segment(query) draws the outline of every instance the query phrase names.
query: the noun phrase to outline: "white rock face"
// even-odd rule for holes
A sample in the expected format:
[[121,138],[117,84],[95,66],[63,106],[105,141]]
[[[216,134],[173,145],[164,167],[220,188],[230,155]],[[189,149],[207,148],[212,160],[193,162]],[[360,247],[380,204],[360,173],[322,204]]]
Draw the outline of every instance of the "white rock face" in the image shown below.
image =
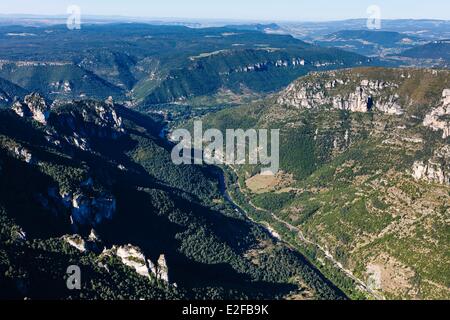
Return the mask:
[[389,96],[388,100],[383,101],[375,102],[375,108],[380,111],[387,114],[396,115],[401,115],[405,112],[404,111],[401,106],[397,103],[398,97],[399,99],[398,95],[393,95],[395,96]]
[[102,103],[87,101],[81,106],[79,114],[72,113],[68,114],[58,114],[54,122],[60,132],[65,132],[58,139],[64,140],[69,144],[84,151],[91,151],[91,139],[95,138],[106,139],[116,139],[125,131],[122,119],[117,113],[114,108],[114,104],[112,98],[103,104]]
[[125,246],[114,246],[109,250],[104,249],[102,255],[115,255],[121,259],[122,263],[132,268],[140,275],[150,279],[154,276],[154,279],[163,281],[169,283],[169,275],[166,260],[164,255],[160,255],[160,257],[155,265],[150,259],[147,259],[141,249],[135,246],[129,244]]
[[16,144],[12,145],[6,147],[9,152],[16,157],[22,161],[23,161],[29,164],[33,164],[36,163],[36,159],[28,149],[20,145],[15,143]]
[[150,278],[149,270],[146,264],[146,260],[144,255],[139,248],[135,247],[131,245],[126,246],[118,247],[116,252],[117,256],[121,259],[122,263],[132,268],[140,275],[145,277]]
[[71,207],[72,205],[72,194],[67,192],[60,192],[60,194],[61,200],[65,207]]
[[12,109],[18,116],[22,117],[22,118],[27,116],[30,114],[30,110],[24,105],[18,101],[13,104]]
[[[114,128],[119,131],[123,131],[122,125],[122,121],[121,117],[119,117],[114,109],[110,107],[108,108],[103,107],[105,106],[100,105],[95,108],[97,113],[101,120],[103,120],[103,124],[110,125]],[[112,98],[111,97],[111,101],[107,102],[112,106],[113,106]]]
[[74,132],[73,136],[68,136],[64,137],[65,141],[70,144],[71,144],[80,149],[84,151],[90,151],[90,147],[88,142],[86,138],[84,138],[80,137],[78,133]]
[[96,231],[93,228],[91,231],[88,239],[91,241],[98,241],[100,240],[98,235]]
[[8,97],[5,95],[1,93],[0,94],[0,102],[2,102],[6,104],[10,101]]
[[28,107],[32,114],[33,119],[42,124],[45,125],[47,124],[47,120],[49,116],[50,112],[50,109],[47,105],[44,99],[38,94],[31,94],[33,95],[26,96],[24,100],[25,103]]
[[17,156],[22,159],[27,163],[29,163],[29,164],[34,162],[34,160],[33,156],[31,152],[25,148],[21,147],[15,147],[14,151]]
[[[430,128],[435,131],[443,130],[443,134],[442,138],[445,139],[450,136],[450,120],[446,120],[450,118],[450,89],[444,89],[442,96],[442,105],[434,109],[428,114],[426,116],[423,122],[423,125]],[[447,119],[442,118],[447,116]]]
[[168,268],[166,260],[165,255],[161,254],[156,264],[152,263],[149,259],[148,261],[150,270],[155,276],[157,280],[161,280],[165,282],[169,283],[169,279]]
[[102,249],[101,248],[101,241],[95,231],[93,228],[88,238],[84,238],[80,235],[76,234],[72,235],[66,235],[61,238],[70,245],[75,248],[81,252],[91,252],[100,253]]
[[14,231],[14,235],[18,240],[25,241],[27,240],[27,236],[25,231],[22,230],[24,229],[19,228],[19,229]]
[[423,161],[416,161],[413,166],[413,177],[417,180],[423,179],[426,176],[427,172],[427,167]]
[[67,81],[62,81],[54,82],[50,83],[50,88],[58,92],[63,93],[68,93],[72,92],[72,88],[70,82],[66,80]]
[[63,238],[67,243],[81,252],[86,252],[87,250],[86,243],[82,237],[78,235],[75,235],[71,236],[64,236]]
[[414,163],[413,170],[413,177],[418,180],[425,180],[430,182],[434,182],[442,184],[450,184],[450,181],[447,173],[443,169],[440,164],[430,162],[426,163],[422,161],[418,161]]
[[[297,68],[305,66],[305,60],[299,57],[300,58],[293,58],[290,60],[285,60],[281,59],[274,61],[263,61],[256,63],[238,67],[231,71],[234,73],[245,73],[261,71],[266,70],[270,67],[283,68],[297,67]],[[226,72],[228,73],[223,74],[230,74],[230,72]]]
[[34,93],[26,96],[23,103],[17,102],[12,106],[13,111],[21,117],[26,117],[30,116],[36,121],[44,125],[47,125],[47,120],[50,114],[50,107],[46,103],[44,99],[38,93]]
[[389,82],[369,80],[366,79],[355,85],[355,91],[345,94],[337,93],[332,90],[344,85],[348,86],[353,84],[348,80],[336,79],[327,82],[323,84],[315,82],[299,82],[291,84],[278,99],[278,104],[292,106],[301,109],[310,109],[325,106],[340,110],[346,110],[354,112],[367,112],[373,108],[384,113],[395,115],[400,115],[404,113],[403,108],[398,104],[399,97],[396,95],[389,95],[386,97],[381,95],[382,91],[387,88],[396,88],[395,84]]
[[442,97],[443,95],[443,105],[448,106],[450,105],[450,89],[444,89],[443,92]]
[[434,156],[426,162],[422,161],[416,161],[413,166],[412,171],[413,177],[417,180],[422,180],[435,183],[450,185],[450,147],[448,145],[436,151]]
[[91,213],[90,200],[85,196],[81,194],[76,194],[72,199],[72,217],[74,222],[79,224],[84,225],[89,223],[91,217]]

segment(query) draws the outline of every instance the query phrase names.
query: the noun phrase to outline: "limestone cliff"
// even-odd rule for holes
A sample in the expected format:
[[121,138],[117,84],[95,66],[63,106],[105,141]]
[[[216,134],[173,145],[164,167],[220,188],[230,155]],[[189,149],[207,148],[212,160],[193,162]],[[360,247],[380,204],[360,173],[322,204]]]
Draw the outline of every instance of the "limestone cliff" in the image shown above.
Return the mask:
[[445,89],[442,94],[442,104],[434,109],[428,114],[426,116],[423,122],[423,125],[430,128],[435,131],[442,130],[443,134],[442,137],[444,139],[450,136],[450,89]]
[[390,81],[366,79],[362,78],[340,78],[336,73],[330,72],[327,76],[336,78],[327,80],[322,82],[316,81],[301,80],[290,85],[279,97],[277,102],[282,105],[292,106],[301,109],[311,109],[324,106],[339,110],[346,110],[354,112],[367,112],[371,110],[377,110],[381,112],[389,114],[400,115],[404,112],[399,102],[399,95],[392,92],[399,86],[395,83]]
[[423,180],[436,183],[450,185],[450,146],[447,145],[435,151],[434,156],[430,159],[426,161],[416,161],[413,166],[413,177],[418,180]]
[[19,116],[24,117],[32,117],[36,121],[46,126],[50,113],[50,108],[47,104],[45,100],[40,94],[36,93],[31,94],[26,96],[24,99],[23,103],[17,101],[13,104],[12,108]]
[[124,246],[114,246],[109,250],[104,250],[103,255],[115,255],[121,259],[122,263],[132,268],[140,275],[147,278],[151,279],[151,278],[165,282],[169,284],[169,272],[166,260],[165,255],[161,254],[156,264],[149,259],[147,259],[141,249],[138,247],[129,244]]

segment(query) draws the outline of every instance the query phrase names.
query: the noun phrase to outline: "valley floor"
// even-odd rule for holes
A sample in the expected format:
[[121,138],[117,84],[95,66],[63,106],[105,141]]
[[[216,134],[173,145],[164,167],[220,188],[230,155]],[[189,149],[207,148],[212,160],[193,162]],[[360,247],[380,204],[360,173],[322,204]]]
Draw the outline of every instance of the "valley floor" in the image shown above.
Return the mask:
[[[280,241],[292,249],[306,255],[312,264],[318,268],[321,272],[333,282],[337,276],[345,279],[344,283],[352,282],[354,285],[350,291],[349,288],[339,288],[351,297],[352,296],[357,299],[361,298],[361,294],[367,299],[385,300],[384,296],[370,288],[365,282],[358,278],[331,255],[331,253],[320,245],[306,238],[301,229],[286,222],[267,210],[254,205],[243,189],[238,181],[233,182],[223,177],[224,182],[223,195],[231,204],[252,222],[262,226],[276,239]],[[280,224],[286,227],[290,233],[298,235],[293,238],[278,234],[276,224]],[[320,258],[314,258],[307,253],[310,247],[319,252],[320,256],[324,257],[326,261]],[[224,175],[231,175],[238,176],[236,171],[233,167],[229,166],[224,168]],[[271,218],[262,220],[255,212],[262,212]],[[247,211],[243,203],[238,199],[246,199],[247,207]],[[328,268],[323,268],[325,263]],[[230,188],[234,192],[229,192]],[[329,272],[329,268],[334,271]],[[248,211],[249,207],[253,210]]]

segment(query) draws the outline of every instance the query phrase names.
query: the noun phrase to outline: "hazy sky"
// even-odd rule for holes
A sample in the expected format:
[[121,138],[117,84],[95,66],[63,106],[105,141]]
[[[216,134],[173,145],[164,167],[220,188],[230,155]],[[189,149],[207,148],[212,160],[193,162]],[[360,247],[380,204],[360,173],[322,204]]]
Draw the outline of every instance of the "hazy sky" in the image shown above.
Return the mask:
[[351,18],[362,18],[367,17],[366,9],[371,5],[378,5],[382,10],[382,18],[386,19],[399,18],[430,18],[450,20],[450,0],[334,0],[184,0],[73,0],[69,1],[63,0],[0,0],[0,14],[9,14],[18,13],[48,15],[57,15],[66,14],[66,8],[71,4],[80,6],[83,14],[104,15],[117,15],[156,18],[188,18],[266,20],[335,20]]

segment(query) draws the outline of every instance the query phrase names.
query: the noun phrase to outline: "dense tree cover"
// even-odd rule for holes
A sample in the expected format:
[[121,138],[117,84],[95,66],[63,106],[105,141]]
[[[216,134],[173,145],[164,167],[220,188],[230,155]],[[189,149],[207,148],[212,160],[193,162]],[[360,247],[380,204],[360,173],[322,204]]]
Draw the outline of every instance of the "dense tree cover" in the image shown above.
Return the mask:
[[[343,273],[338,262],[363,281],[370,282],[369,269],[377,258],[389,256],[419,276],[408,283],[417,293],[396,288],[384,288],[389,298],[420,298],[427,297],[446,298],[449,292],[443,289],[448,273],[444,266],[447,257],[442,254],[448,246],[442,239],[446,223],[444,218],[448,211],[448,185],[429,176],[419,179],[413,176],[414,164],[418,162],[435,168],[444,175],[448,168],[447,153],[449,138],[442,138],[442,130],[433,130],[424,126],[424,117],[443,105],[442,93],[450,83],[446,70],[363,68],[313,74],[301,78],[286,91],[262,101],[206,116],[203,127],[239,127],[241,123],[237,114],[244,114],[244,123],[254,123],[256,128],[281,128],[280,156],[281,170],[293,175],[287,179],[289,189],[282,183],[277,190],[260,194],[251,192],[246,185],[246,180],[258,174],[257,167],[247,166],[232,166],[236,172],[227,176],[230,182],[228,189],[233,198],[255,221],[269,226],[286,241],[310,259],[319,269],[351,298],[365,297],[357,283]],[[327,98],[341,99],[360,89],[363,81],[391,84],[371,92],[376,102],[397,99],[404,112],[400,115],[391,115],[380,107],[363,112],[342,111],[330,107]],[[310,91],[319,96],[324,96],[323,103],[306,108],[295,104],[303,89],[311,84],[314,88]],[[426,260],[417,250],[426,248],[429,253]],[[337,79],[342,79],[344,86],[329,86]],[[279,98],[292,99],[293,103],[279,104]],[[441,284],[430,288],[429,279]],[[433,228],[427,228],[421,219],[426,220]],[[411,215],[420,219],[410,223]],[[408,232],[402,231],[407,224]]]
[[290,201],[294,198],[294,195],[290,193],[272,193],[266,194],[268,193],[264,194],[258,195],[253,200],[255,205],[261,208],[263,208],[274,211],[277,211],[288,205]]
[[404,51],[401,55],[407,57],[421,59],[442,59],[447,63],[447,67],[450,60],[450,40],[444,40],[442,41],[437,41],[420,46],[415,47]]
[[17,85],[11,82],[4,79],[0,78],[0,108],[5,106],[5,108],[9,107],[16,97],[17,98],[19,99],[24,97],[27,93],[24,89]]
[[[111,95],[121,101],[132,101],[146,108],[149,104],[185,101],[195,97],[213,95],[223,89],[229,89],[236,93],[251,92],[274,92],[298,77],[312,71],[376,64],[377,62],[357,54],[335,49],[314,46],[288,35],[267,34],[257,30],[238,30],[231,28],[190,28],[178,26],[157,26],[145,24],[114,24],[110,25],[86,25],[80,30],[73,31],[61,26],[34,27],[2,26],[0,30],[0,59],[10,61],[2,66],[0,76],[29,91],[36,90],[48,97],[55,99],[67,99],[85,97],[103,99]],[[10,33],[32,34],[34,36],[12,37]]]
[[29,91],[36,91],[50,98],[55,98],[55,92],[59,92],[58,97],[66,99],[77,98],[83,95],[94,98],[105,99],[110,96],[119,99],[124,97],[124,90],[109,83],[100,77],[76,65],[69,64],[59,65],[39,65],[19,66],[12,63],[4,66],[0,71],[0,77],[3,77],[22,88],[19,92]]
[[[15,298],[26,296],[32,298],[116,299],[219,298],[279,298],[302,289],[304,282],[317,298],[333,299],[345,296],[326,280],[299,255],[292,251],[286,250],[263,229],[242,217],[222,196],[215,168],[192,166],[175,166],[170,160],[171,145],[156,136],[161,126],[149,117],[118,107],[117,112],[123,119],[125,132],[117,136],[91,134],[86,136],[90,149],[84,151],[67,142],[56,146],[44,140],[45,130],[51,128],[59,134],[61,141],[68,132],[59,126],[58,115],[73,114],[75,131],[82,129],[91,133],[99,132],[87,126],[77,113],[92,114],[85,108],[95,110],[97,105],[90,102],[79,102],[54,109],[46,129],[4,111],[0,120],[0,132],[2,144],[0,183],[0,203],[3,207],[2,216],[2,247],[0,253],[2,269],[2,294]],[[69,216],[72,212],[51,195],[63,190],[83,193],[90,197],[97,197],[106,193],[116,198],[116,209],[113,219],[94,226],[105,246],[132,244],[141,248],[147,258],[155,262],[161,253],[166,256],[171,282],[177,283],[179,289],[144,279],[112,257],[103,262],[95,253],[82,254],[67,245],[60,237],[72,233]],[[64,280],[65,268],[71,264],[81,265],[86,280],[81,292],[66,292]],[[33,154],[36,162],[26,163],[4,146],[9,142],[21,144]],[[252,262],[248,255],[262,243],[270,244],[270,248],[261,251],[258,263]],[[86,236],[91,228],[80,228],[79,232]],[[46,293],[41,290],[44,282],[48,282]],[[33,139],[27,139],[27,132],[33,132]],[[109,271],[98,264],[108,265]],[[21,236],[21,229],[27,237]]]
[[[326,49],[318,47],[301,47],[273,51],[269,49],[260,48],[252,49],[237,49],[220,51],[210,54],[201,55],[181,68],[170,72],[168,77],[152,92],[145,99],[143,104],[154,104],[175,101],[179,99],[185,100],[194,96],[212,95],[222,88],[230,89],[234,92],[239,93],[243,91],[243,87],[254,92],[271,92],[281,89],[300,76],[316,69],[312,61],[328,61],[332,64],[353,65],[359,61],[365,64],[369,61],[358,56],[332,49]],[[307,61],[305,65],[292,65],[292,61],[296,61],[301,59]],[[283,67],[280,63],[289,64]],[[245,68],[255,68],[250,70]]]
[[[227,189],[234,201],[255,220],[263,224],[269,223],[273,226],[276,226],[278,232],[282,235],[283,239],[291,244],[296,244],[294,249],[301,253],[295,253],[284,248],[277,252],[277,259],[292,259],[292,254],[296,255],[301,258],[300,254],[304,255],[301,259],[303,262],[300,268],[303,280],[317,292],[320,292],[319,297],[328,299],[329,286],[324,286],[323,277],[309,261],[316,261],[317,255],[316,248],[307,246],[303,243],[298,243],[298,236],[294,234],[283,225],[274,220],[267,211],[256,210],[253,206],[249,204],[249,199],[245,194],[240,191],[236,174],[230,170],[225,170],[225,174],[227,183]],[[326,264],[320,266],[320,270],[327,275],[327,277],[333,281],[332,287],[335,285],[353,298],[363,298],[355,287],[355,283],[350,279],[333,267]],[[298,261],[289,261],[289,263],[276,265],[279,269],[281,273],[288,274],[293,277],[292,271],[299,267]],[[267,268],[272,268],[270,264],[266,264]],[[275,253],[271,250],[271,254]]]
[[[19,232],[23,231],[9,219],[3,209],[0,214],[1,227],[0,262],[0,282],[1,286],[0,297],[10,299],[25,297],[36,299],[128,299],[136,300],[143,299],[181,299],[185,294],[174,287],[165,285],[139,276],[133,271],[124,265],[116,258],[104,258],[100,259],[94,254],[81,254],[62,240],[57,238],[42,240],[38,239],[30,240],[19,238]],[[66,284],[68,276],[67,269],[71,265],[80,266],[82,290],[68,290]]]

